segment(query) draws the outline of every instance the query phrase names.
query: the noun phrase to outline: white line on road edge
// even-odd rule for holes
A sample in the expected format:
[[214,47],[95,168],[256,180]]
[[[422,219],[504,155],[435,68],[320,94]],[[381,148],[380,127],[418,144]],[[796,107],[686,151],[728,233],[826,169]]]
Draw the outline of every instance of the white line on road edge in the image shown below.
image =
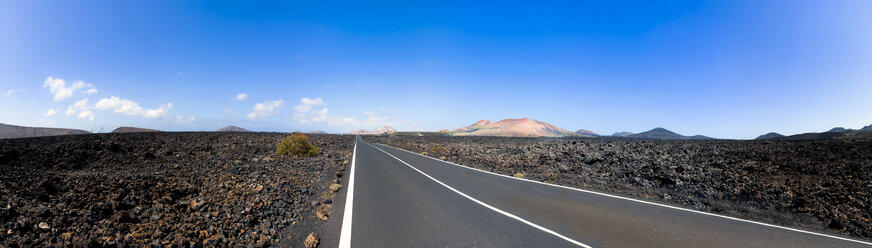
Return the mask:
[[384,146],[407,152],[413,154],[438,161],[454,165],[463,168],[495,175],[507,178],[529,182],[572,190],[587,193],[625,200],[652,205],[678,210],[722,218],[743,222],[792,231],[819,236],[853,242],[868,245],[872,245],[872,242],[861,241],[842,237],[787,227],[771,224],[748,220],[727,216],[695,210],[646,201],[625,197],[619,196],[593,191],[575,188],[567,186],[552,184],[526,179],[513,177],[462,165],[447,161],[441,160],[416,153],[400,148],[383,145]]
[[346,194],[346,198],[342,223],[339,243],[338,247],[343,248],[351,248],[351,229],[352,221],[353,199],[353,195],[355,168],[357,140],[357,137],[355,137],[355,143],[352,158],[349,176],[348,186]]
[[464,197],[476,203],[494,211],[504,215],[540,230],[558,237],[576,245],[587,248],[593,248],[580,242],[567,237],[556,232],[541,226],[509,213],[485,203],[474,198],[462,192],[457,190],[450,186],[434,178],[402,160],[387,152],[375,146],[371,146],[394,158],[418,172],[432,180],[447,188]]

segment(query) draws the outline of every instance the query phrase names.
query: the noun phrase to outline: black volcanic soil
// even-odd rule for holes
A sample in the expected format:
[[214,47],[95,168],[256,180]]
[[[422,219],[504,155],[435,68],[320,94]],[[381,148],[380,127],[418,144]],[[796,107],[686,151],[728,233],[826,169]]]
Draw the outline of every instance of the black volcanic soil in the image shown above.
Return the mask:
[[[842,234],[872,239],[872,139],[768,140],[759,141],[592,139],[573,138],[553,139],[486,137],[395,136],[365,136],[365,141],[384,144],[416,152],[427,152],[429,156],[481,169],[508,175],[522,172],[530,179],[641,198],[695,209],[782,225]],[[432,148],[440,146],[446,149]]]
[[354,140],[353,136],[323,135],[309,135],[315,145],[323,148],[318,156],[307,158],[274,155],[276,146],[286,134],[278,133],[130,133],[126,134],[99,134],[0,140],[0,247],[108,246],[112,247],[173,246],[227,246],[266,247],[282,242],[301,246],[308,233],[318,230],[322,222],[316,218],[314,205],[329,201],[328,187],[340,176],[351,154]]

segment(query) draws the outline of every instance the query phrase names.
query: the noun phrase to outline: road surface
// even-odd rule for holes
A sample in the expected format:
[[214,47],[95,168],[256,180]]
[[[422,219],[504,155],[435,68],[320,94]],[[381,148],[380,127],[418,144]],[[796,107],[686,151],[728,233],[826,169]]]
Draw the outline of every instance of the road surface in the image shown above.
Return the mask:
[[518,179],[477,170],[437,160],[391,147],[365,143],[359,138],[355,146],[344,204],[338,247],[871,247],[872,243],[710,214],[594,192]]

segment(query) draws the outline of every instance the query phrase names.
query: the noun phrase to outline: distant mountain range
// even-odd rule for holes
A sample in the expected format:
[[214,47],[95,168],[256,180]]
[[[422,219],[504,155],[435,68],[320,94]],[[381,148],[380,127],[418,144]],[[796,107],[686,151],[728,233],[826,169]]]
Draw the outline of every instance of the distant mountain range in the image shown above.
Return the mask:
[[781,138],[788,139],[823,139],[830,138],[853,137],[872,137],[872,125],[869,125],[859,129],[849,129],[842,127],[836,127],[829,130],[825,132],[817,133],[806,133],[794,135],[787,136]]
[[860,129],[847,129],[843,127],[837,127],[833,128],[826,132],[834,132],[838,133],[851,132],[857,132],[872,131],[872,125],[868,125]]
[[658,127],[648,131],[636,134],[627,135],[626,137],[630,138],[651,139],[683,139],[687,140],[688,139],[714,139],[712,138],[700,135],[688,136],[684,136],[673,132],[663,128]]
[[55,128],[35,127],[26,127],[22,126],[10,125],[0,123],[0,139],[15,138],[40,137],[45,136],[70,135],[75,134],[87,134],[92,133],[84,130],[72,129]]
[[134,127],[120,127],[110,132],[113,133],[131,133],[150,132],[164,132],[160,130],[142,128]]
[[[481,120],[469,126],[459,128],[452,130],[442,129],[438,133],[418,132],[412,132],[420,135],[424,133],[431,135],[474,136],[536,137],[609,137],[600,135],[592,131],[582,129],[572,132],[541,121],[526,118],[506,119],[496,122]],[[773,132],[758,136],[756,140],[771,139],[818,139],[848,137],[872,137],[872,124],[859,129],[850,129],[842,127],[836,127],[822,133],[808,133],[786,136]],[[89,131],[74,129],[16,126],[0,123],[0,139],[79,134],[89,134]],[[714,139],[709,137],[700,135],[688,136],[681,135],[666,129],[659,127],[648,131],[636,134],[629,132],[615,132],[610,137],[646,139],[677,139],[681,140],[698,139]],[[374,134],[397,133],[395,129],[389,126],[385,126],[372,130],[362,129],[350,132],[349,134]],[[159,130],[133,127],[120,127],[112,131],[112,133],[163,132]],[[219,132],[252,132],[246,129],[231,125],[217,130]],[[314,131],[308,133],[319,134],[326,134],[321,131]]]
[[[519,119],[505,119],[497,122],[493,122],[488,120],[481,120],[469,126],[457,128],[449,132],[451,135],[460,136],[496,136],[519,137],[558,137],[577,136],[581,135],[586,136],[592,136],[588,134],[578,134],[552,125],[547,123],[527,118]],[[590,132],[586,130],[578,130],[582,131]]]
[[395,129],[389,126],[383,126],[381,127],[376,129],[369,131],[371,130],[362,129],[353,131],[348,134],[361,134],[365,135],[372,134],[380,134],[391,133],[395,133],[396,131]]
[[250,132],[252,131],[243,128],[231,125],[229,126],[228,126],[218,129],[217,132]]
[[842,127],[835,127],[827,131],[818,133],[805,133],[787,136],[772,132],[760,136],[756,138],[757,140],[764,139],[824,139],[828,138],[851,137],[872,137],[872,125],[869,125],[859,129],[850,129]]
[[[459,128],[449,131],[443,130],[439,133],[446,133],[456,136],[495,136],[518,137],[599,137],[601,136],[592,131],[581,129],[575,132],[571,132],[544,122],[527,118],[519,119],[507,119],[496,122],[485,120],[479,121],[469,126]],[[712,138],[700,135],[690,136],[684,136],[662,128],[656,128],[649,131],[637,134],[626,132],[618,132],[611,136],[644,139],[712,139]]]

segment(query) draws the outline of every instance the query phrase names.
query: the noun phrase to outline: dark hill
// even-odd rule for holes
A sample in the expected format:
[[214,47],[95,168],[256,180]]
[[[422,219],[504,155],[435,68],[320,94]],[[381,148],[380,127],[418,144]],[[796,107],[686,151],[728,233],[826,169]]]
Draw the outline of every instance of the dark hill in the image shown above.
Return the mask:
[[580,136],[591,137],[595,137],[599,136],[598,134],[592,131],[583,129],[579,129],[579,130],[575,132],[576,134]]
[[634,134],[635,133],[629,132],[617,132],[613,134],[612,135],[612,136],[619,137],[627,137]]
[[855,131],[855,130],[843,128],[844,127],[837,127],[833,128],[826,132],[834,132],[838,133],[849,132]]
[[230,126],[224,127],[217,130],[217,132],[250,132],[252,131],[243,128],[231,125]]
[[690,136],[684,136],[673,132],[663,128],[658,127],[654,129],[644,132],[637,134],[633,134],[625,137],[647,139],[712,139],[712,138],[700,135]]
[[789,136],[785,137],[786,139],[797,140],[820,139],[841,138],[851,138],[872,137],[872,131],[853,131],[849,132],[834,132],[812,133],[806,133],[794,135]]
[[872,137],[872,125],[868,125],[860,129],[849,129],[841,127],[836,127],[829,130],[825,132],[819,133],[806,133],[788,136],[784,138],[791,139],[818,139],[841,138],[851,138],[868,137]]
[[756,140],[767,139],[780,138],[785,137],[785,136],[778,133],[772,132],[765,134],[757,137]]
[[37,137],[48,136],[66,135],[81,134],[89,134],[90,132],[82,130],[74,129],[53,128],[35,127],[30,127],[11,125],[4,124],[0,123],[0,139],[15,138]]
[[111,133],[132,133],[151,132],[163,132],[163,131],[152,129],[141,128],[133,127],[119,127],[112,131]]

